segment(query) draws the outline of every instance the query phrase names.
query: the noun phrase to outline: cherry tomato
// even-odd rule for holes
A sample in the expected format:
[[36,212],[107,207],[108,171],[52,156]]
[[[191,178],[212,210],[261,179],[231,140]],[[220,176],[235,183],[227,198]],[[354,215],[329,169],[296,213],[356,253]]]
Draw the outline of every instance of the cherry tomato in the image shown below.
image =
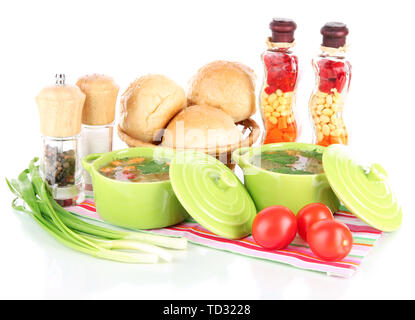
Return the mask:
[[307,237],[309,245],[314,254],[323,259],[329,261],[340,261],[350,253],[353,243],[353,238],[351,232],[345,224],[335,219],[327,219],[315,223],[310,226]]
[[260,211],[254,219],[252,229],[252,234],[255,241],[264,248],[271,249],[283,249],[291,243],[295,237],[297,230],[297,222],[294,213],[289,209],[283,206],[270,206]]
[[298,232],[300,236],[303,240],[307,241],[307,232],[310,226],[314,223],[321,220],[330,219],[334,219],[331,211],[326,205],[319,203],[312,203],[305,206],[298,212],[297,216],[297,220]]

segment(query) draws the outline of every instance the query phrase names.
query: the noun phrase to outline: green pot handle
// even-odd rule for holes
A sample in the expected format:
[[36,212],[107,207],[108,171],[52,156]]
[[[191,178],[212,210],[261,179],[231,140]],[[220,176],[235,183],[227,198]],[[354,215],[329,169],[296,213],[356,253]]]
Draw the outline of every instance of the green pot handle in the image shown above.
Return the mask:
[[377,182],[381,182],[387,180],[388,175],[387,174],[386,170],[379,164],[376,163],[372,165],[368,174],[368,176],[367,174],[369,180]]
[[93,168],[92,167],[93,162],[98,159],[104,154],[102,153],[93,153],[86,156],[81,160],[82,164],[82,165],[86,171],[92,175]]
[[250,150],[250,147],[245,147],[235,150],[232,154],[232,158],[242,169],[245,165],[245,163],[241,158],[244,154]]

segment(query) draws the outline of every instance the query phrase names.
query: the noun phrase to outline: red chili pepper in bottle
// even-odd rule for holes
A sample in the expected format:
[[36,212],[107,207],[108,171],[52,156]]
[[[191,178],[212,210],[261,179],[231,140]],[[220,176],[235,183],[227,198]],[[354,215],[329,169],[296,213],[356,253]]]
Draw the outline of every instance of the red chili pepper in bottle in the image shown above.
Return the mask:
[[293,108],[295,101],[295,91],[298,74],[298,58],[293,53],[291,49],[294,45],[294,32],[296,28],[295,22],[291,20],[278,18],[273,20],[270,24],[270,28],[273,36],[267,39],[268,49],[262,54],[262,58],[265,69],[265,77],[260,99],[261,111],[265,128],[264,144],[280,142],[291,142],[296,140],[297,136],[297,123],[294,116]]
[[333,144],[348,144],[348,134],[343,119],[343,108],[346,96],[349,88],[351,76],[351,66],[345,57],[345,46],[348,30],[345,24],[341,23],[332,22],[324,25],[320,31],[323,36],[322,51],[320,55],[313,59],[313,65],[316,75],[316,87],[310,99],[309,107],[315,131],[314,142],[319,145],[326,146]]

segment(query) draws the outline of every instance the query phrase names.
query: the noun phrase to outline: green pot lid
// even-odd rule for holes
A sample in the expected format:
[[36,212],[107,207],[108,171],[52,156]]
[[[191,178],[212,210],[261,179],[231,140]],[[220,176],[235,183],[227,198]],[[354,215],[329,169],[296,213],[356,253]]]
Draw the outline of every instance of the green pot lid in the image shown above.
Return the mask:
[[170,179],[175,193],[181,203],[186,210],[197,222],[210,231],[216,234],[229,239],[238,239],[246,236],[251,233],[252,223],[256,213],[256,209],[253,201],[245,188],[239,180],[229,168],[213,157],[200,152],[190,151],[186,151],[177,153],[170,166]]
[[353,161],[348,152],[346,146],[340,145],[330,145],[323,154],[323,166],[328,180],[333,190],[338,197],[351,212],[364,221],[375,228],[384,231],[392,231],[397,229],[401,225],[402,219],[402,210],[395,196],[387,182],[387,172],[378,164],[373,164],[369,170]]

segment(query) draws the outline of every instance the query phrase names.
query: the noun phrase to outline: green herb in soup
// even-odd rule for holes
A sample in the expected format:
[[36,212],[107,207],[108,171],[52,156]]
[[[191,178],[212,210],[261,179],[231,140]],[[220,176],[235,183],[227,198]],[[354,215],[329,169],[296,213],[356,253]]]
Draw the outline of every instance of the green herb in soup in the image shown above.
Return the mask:
[[148,157],[136,157],[132,158],[127,158],[117,159],[100,168],[100,173],[109,178],[120,181],[141,182],[151,182],[169,180],[169,163],[167,159],[155,159]]
[[322,153],[315,149],[310,151],[294,150],[287,150],[267,151],[263,152],[259,155],[252,157],[253,164],[257,165],[266,170],[286,174],[316,174],[323,173],[322,158]]

